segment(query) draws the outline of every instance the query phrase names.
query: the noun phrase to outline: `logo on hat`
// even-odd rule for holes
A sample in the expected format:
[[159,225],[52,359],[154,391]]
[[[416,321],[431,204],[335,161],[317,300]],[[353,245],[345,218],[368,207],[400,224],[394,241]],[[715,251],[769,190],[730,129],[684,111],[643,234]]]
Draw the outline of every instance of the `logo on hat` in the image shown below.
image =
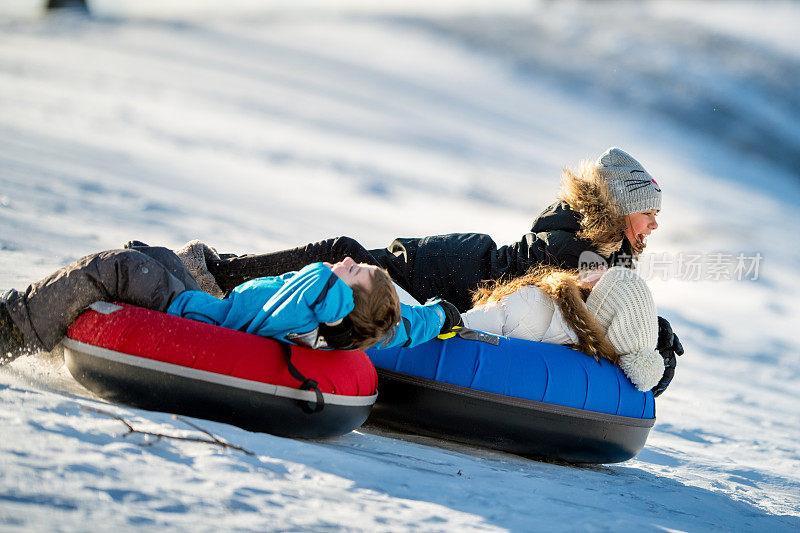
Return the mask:
[[[658,192],[662,192],[658,185],[656,181],[651,176],[649,180],[639,178],[629,179],[625,180],[625,184],[628,190],[628,192],[632,192],[642,188],[646,187],[652,183],[655,185],[655,190]],[[647,173],[643,171],[639,170],[631,170],[630,173],[632,174],[637,173],[641,173],[647,175]]]
[[661,192],[661,190],[658,184],[655,179],[651,177],[651,180],[654,185],[655,183],[655,187],[658,192]]

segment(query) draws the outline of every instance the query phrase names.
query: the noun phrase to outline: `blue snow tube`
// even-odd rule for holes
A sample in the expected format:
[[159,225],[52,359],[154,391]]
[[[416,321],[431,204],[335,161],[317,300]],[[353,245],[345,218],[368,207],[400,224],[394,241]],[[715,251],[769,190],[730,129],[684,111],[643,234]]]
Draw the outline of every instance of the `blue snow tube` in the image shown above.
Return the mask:
[[456,337],[444,341],[436,339],[413,348],[373,349],[366,351],[379,372],[379,395],[368,422],[407,431],[479,445],[528,456],[545,457],[584,463],[615,463],[632,458],[642,449],[655,420],[655,403],[652,393],[638,391],[616,365],[563,346],[485,335],[482,341]]

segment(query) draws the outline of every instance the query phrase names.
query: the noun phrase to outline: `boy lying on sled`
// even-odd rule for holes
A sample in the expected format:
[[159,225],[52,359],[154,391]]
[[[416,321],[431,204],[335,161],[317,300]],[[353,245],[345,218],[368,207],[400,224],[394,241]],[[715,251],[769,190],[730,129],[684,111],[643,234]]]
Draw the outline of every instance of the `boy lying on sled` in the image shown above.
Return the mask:
[[9,289],[0,299],[0,364],[4,364],[26,353],[42,350],[52,350],[64,336],[70,324],[95,301],[119,301],[170,314],[314,348],[365,349],[380,342],[382,347],[411,345],[430,340],[441,332],[446,322],[446,314],[440,302],[410,307],[404,313],[413,319],[414,328],[400,327],[401,311],[398,296],[387,273],[377,266],[355,263],[350,257],[334,264],[318,262],[308,265],[296,272],[250,280],[238,286],[225,298],[218,298],[204,292],[176,255],[165,248],[153,247],[143,252],[130,249],[99,252],[88,256],[60,269],[46,278],[29,286],[24,292]]

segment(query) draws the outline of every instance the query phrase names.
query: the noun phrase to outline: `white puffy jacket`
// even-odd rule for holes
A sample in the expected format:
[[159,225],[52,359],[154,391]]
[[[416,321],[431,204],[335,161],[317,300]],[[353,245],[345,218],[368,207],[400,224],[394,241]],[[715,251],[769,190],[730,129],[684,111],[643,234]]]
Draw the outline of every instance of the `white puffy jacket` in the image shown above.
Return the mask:
[[461,315],[466,327],[477,330],[510,337],[556,344],[578,344],[578,336],[566,322],[560,309],[549,296],[537,287],[528,285],[498,300],[474,308]]

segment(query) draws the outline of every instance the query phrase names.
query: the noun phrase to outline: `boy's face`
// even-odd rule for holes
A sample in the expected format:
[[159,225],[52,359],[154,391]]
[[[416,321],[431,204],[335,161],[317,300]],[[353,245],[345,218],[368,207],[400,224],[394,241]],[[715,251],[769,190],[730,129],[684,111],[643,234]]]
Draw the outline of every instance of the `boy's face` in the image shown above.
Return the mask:
[[635,244],[644,245],[647,237],[658,228],[658,223],[655,218],[659,210],[648,210],[631,214],[626,216],[626,230],[625,234],[629,242]]
[[363,263],[359,264],[349,257],[347,257],[343,260],[335,264],[323,263],[327,266],[330,267],[334,274],[351,287],[358,285],[368,290],[372,287],[372,277],[380,268],[376,266]]

